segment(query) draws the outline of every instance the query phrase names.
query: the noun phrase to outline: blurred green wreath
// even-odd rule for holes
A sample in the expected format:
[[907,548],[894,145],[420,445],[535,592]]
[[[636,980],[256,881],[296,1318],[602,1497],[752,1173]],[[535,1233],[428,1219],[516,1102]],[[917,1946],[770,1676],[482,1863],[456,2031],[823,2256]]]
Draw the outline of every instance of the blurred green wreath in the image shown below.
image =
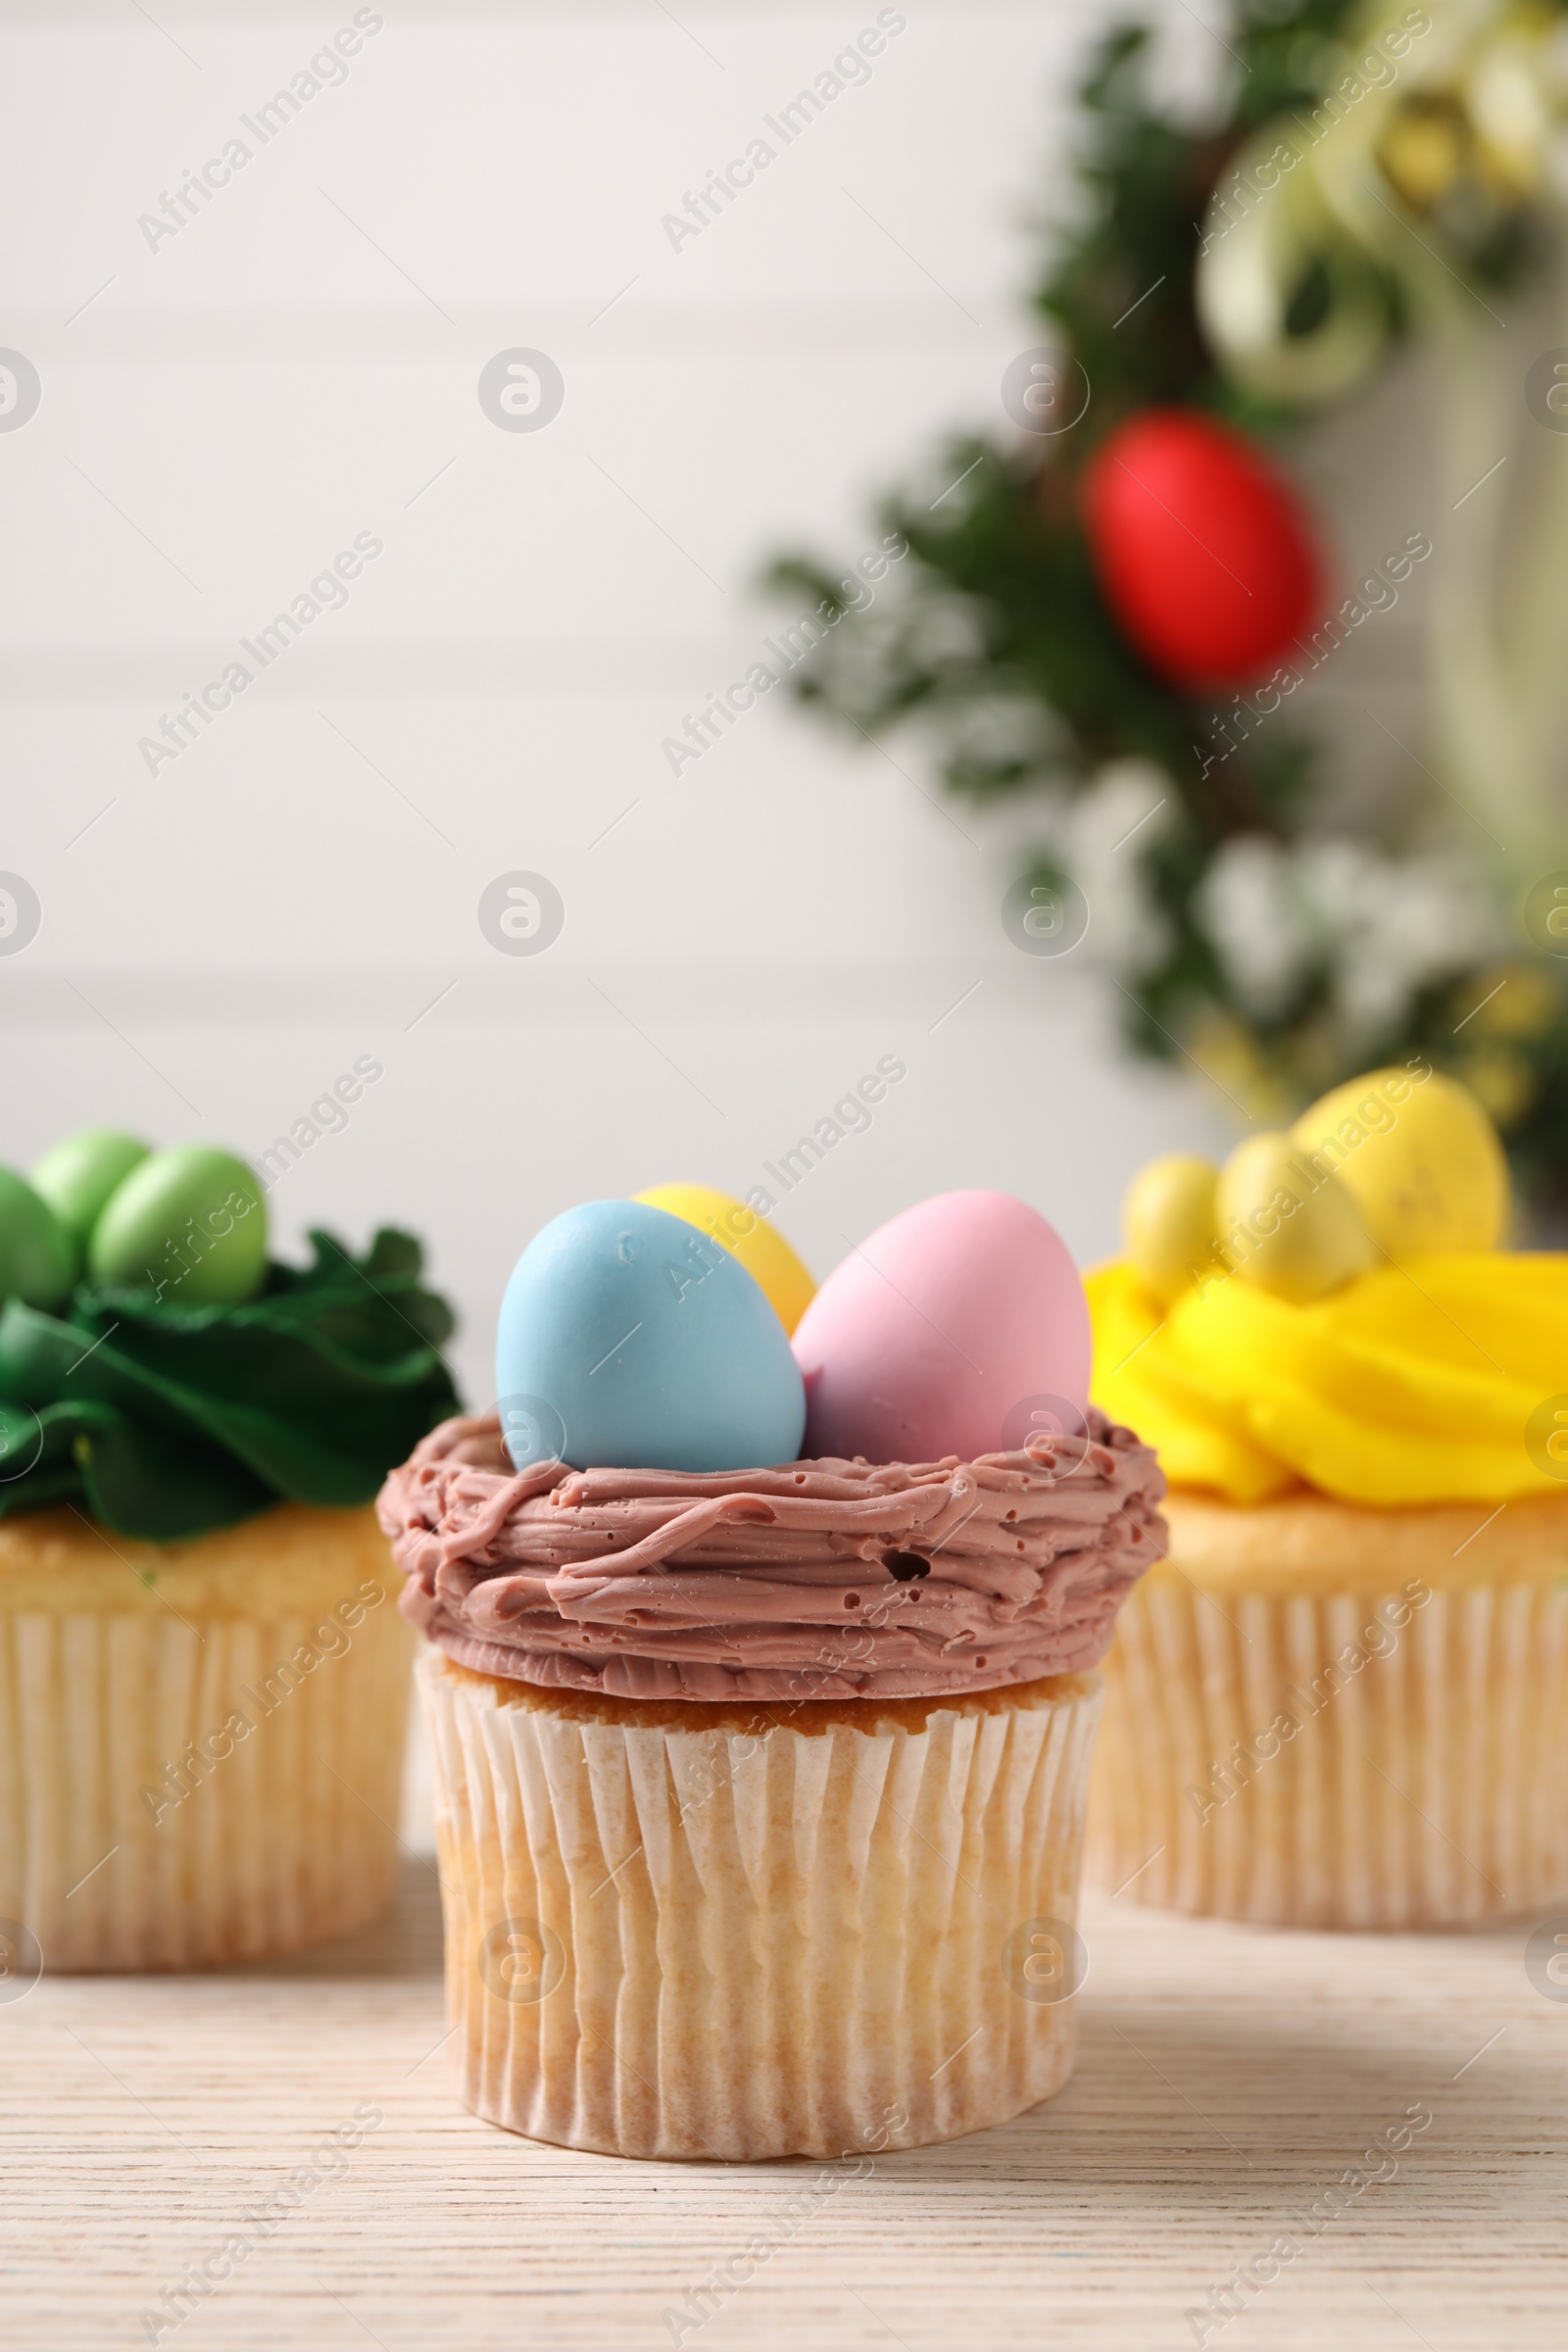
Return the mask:
[[[1154,94],[1150,26],[1128,24],[1103,39],[1080,87],[1082,134],[1069,218],[1054,224],[1036,296],[1064,429],[998,433],[952,441],[879,510],[910,558],[865,610],[841,568],[799,553],[773,563],[767,585],[809,606],[818,642],[791,678],[797,695],[860,737],[911,720],[930,727],[945,784],[975,802],[1035,794],[1041,844],[1025,885],[1084,893],[1137,1050],[1195,1060],[1250,1115],[1276,1121],[1346,1076],[1419,1051],[1467,1081],[1499,1123],[1538,1219],[1568,1206],[1568,841],[1558,808],[1562,612],[1568,602],[1568,446],[1560,430],[1535,431],[1521,461],[1538,469],[1522,506],[1477,490],[1530,402],[1540,423],[1555,422],[1558,379],[1505,331],[1523,298],[1560,278],[1568,189],[1568,24],[1562,7],[1453,0],[1366,11],[1340,0],[1230,0],[1228,90],[1204,122]],[[1423,738],[1387,747],[1402,789],[1377,834],[1332,827],[1323,816],[1322,759],[1288,710],[1263,727],[1249,697],[1179,683],[1130,636],[1086,523],[1084,490],[1098,451],[1142,412],[1183,410],[1274,444],[1361,386],[1406,337],[1436,345],[1444,587],[1434,601]]]

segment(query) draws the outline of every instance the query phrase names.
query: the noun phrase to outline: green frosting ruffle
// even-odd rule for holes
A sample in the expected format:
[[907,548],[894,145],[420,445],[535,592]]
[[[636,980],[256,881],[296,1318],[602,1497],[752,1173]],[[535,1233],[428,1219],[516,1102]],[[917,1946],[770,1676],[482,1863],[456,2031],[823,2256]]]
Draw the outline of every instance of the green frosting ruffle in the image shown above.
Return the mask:
[[440,1348],[454,1328],[447,1302],[421,1285],[422,1251],[413,1237],[384,1228],[359,1260],[328,1233],[312,1231],[315,1263],[302,1270],[271,1262],[263,1292],[240,1306],[180,1307],[142,1290],[81,1284],[55,1314],[10,1300],[0,1314],[0,1517],[63,1501],[127,1538],[188,1540],[246,1519],[283,1498],[348,1507],[372,1499],[385,1476],[436,1423],[461,1407]]

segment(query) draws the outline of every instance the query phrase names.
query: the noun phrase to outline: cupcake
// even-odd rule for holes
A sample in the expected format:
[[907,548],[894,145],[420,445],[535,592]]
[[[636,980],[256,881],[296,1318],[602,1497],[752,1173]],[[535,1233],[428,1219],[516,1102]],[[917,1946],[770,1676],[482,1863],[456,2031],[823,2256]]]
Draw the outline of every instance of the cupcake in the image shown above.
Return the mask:
[[1089,1275],[1101,1404],[1137,1419],[1169,1473],[1169,1555],[1133,1593],[1104,1667],[1107,1694],[1091,1819],[1090,1871],[1128,1899],[1261,1922],[1332,1929],[1465,1926],[1564,1905],[1568,1865],[1568,1256],[1504,1250],[1509,1221],[1507,1169],[1491,1121],[1466,1090],[1418,1061],[1337,1089],[1285,1135],[1250,1138],[1221,1172],[1185,1158],[1155,1162],[1128,1195],[1126,1258]]
[[154,1152],[132,1139],[95,1130],[50,1152],[27,1182],[0,1169],[0,1939],[21,1964],[69,1971],[188,1969],[291,1951],[368,1924],[391,1893],[412,1648],[371,1501],[388,1466],[458,1402],[438,1348],[452,1327],[446,1305],[421,1286],[419,1245],[384,1229],[362,1259],[321,1232],[305,1270],[269,1261],[265,1198],[246,1163],[202,1146]]
[[597,1201],[555,1220],[518,1261],[500,1312],[497,1411],[438,1428],[386,1483],[380,1514],[406,1580],[401,1606],[427,1640],[418,1675],[433,1739],[450,2007],[466,2101],[481,2117],[529,2136],[622,2156],[740,2160],[922,2145],[1000,2122],[1056,2091],[1070,2071],[1082,1948],[1073,1926],[1101,1657],[1120,1600],[1159,1548],[1161,1477],[1147,1446],[1084,1406],[1090,1335],[1080,1283],[1057,1238],[1035,1212],[999,1195],[956,1194],[905,1213],[857,1250],[806,1308],[793,1342],[736,1247],[646,1201]]

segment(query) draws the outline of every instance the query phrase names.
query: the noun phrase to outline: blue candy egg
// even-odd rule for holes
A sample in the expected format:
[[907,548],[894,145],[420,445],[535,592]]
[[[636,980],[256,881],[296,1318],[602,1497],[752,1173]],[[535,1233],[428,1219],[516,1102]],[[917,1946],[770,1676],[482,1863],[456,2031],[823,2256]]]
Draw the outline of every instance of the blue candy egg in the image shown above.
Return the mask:
[[781,1321],[757,1282],[732,1255],[678,1217],[647,1204],[615,1200],[584,1203],[558,1216],[536,1236],[517,1262],[504,1295],[497,1333],[497,1387],[507,1446],[517,1467],[556,1457],[577,1468],[617,1467],[711,1472],[762,1467],[798,1458],[807,1407],[802,1378]]

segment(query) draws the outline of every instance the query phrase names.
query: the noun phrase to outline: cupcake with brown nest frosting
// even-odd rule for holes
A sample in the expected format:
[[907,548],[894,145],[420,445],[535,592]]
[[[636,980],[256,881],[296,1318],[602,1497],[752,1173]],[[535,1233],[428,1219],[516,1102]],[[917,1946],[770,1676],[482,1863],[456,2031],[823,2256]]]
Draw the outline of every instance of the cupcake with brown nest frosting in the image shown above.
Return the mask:
[[[1128,1430],[1064,1406],[1023,1443],[908,1463],[815,1453],[763,1466],[682,1468],[509,1460],[501,1414],[445,1423],[388,1479],[379,1507],[404,1581],[401,1607],[429,1642],[419,1674],[435,1746],[450,1997],[466,2101],[488,2119],[535,2136],[628,2156],[751,2158],[917,2145],[1002,2121],[1058,2089],[1071,2066],[1081,1948],[1072,1926],[1102,1656],[1121,1598],[1161,1548],[1159,1468]],[[585,1368],[600,1359],[592,1311],[562,1317]],[[530,1435],[554,1412],[570,1447],[572,1416],[533,1394]],[[716,1251],[706,1280],[738,1288],[750,1278]],[[801,1335],[802,1409],[813,1387],[809,1329]],[[995,1419],[1001,1431],[1013,1373],[998,1362]],[[636,1298],[619,1298],[603,1328],[629,1329]],[[976,1364],[985,1343],[965,1324],[951,1339]],[[624,1202],[626,1234],[661,1240]],[[658,1378],[658,1332],[641,1376]]]

